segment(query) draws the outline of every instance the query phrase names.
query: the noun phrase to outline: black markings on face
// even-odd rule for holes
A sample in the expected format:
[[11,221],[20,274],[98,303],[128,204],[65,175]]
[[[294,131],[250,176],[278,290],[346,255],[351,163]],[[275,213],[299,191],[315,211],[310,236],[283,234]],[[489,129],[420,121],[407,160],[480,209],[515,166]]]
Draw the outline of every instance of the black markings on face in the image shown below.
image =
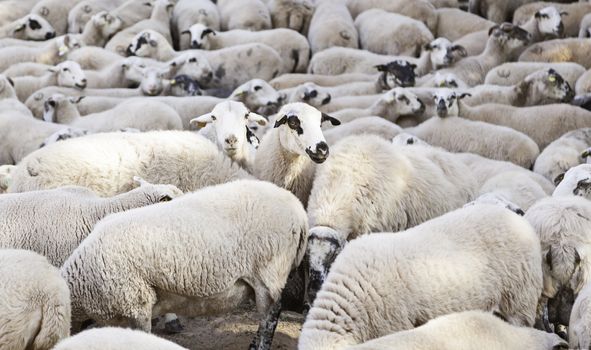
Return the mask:
[[296,131],[298,135],[302,135],[303,134],[303,130],[301,126],[301,123],[298,117],[294,115],[287,117],[287,123],[288,125],[291,129]]
[[591,179],[587,178],[587,179],[580,180],[577,184],[576,188],[573,190],[573,194],[577,196],[581,196],[586,197],[590,192],[591,194]]
[[226,72],[223,64],[219,66],[218,67],[215,72],[215,76],[219,79],[223,78],[226,74]]
[[410,104],[410,101],[407,96],[403,95],[399,95],[397,98],[398,101],[403,102],[408,105]]
[[260,141],[256,135],[250,130],[248,126],[246,126],[246,133],[247,141],[251,144],[256,148],[260,145],[259,144]]
[[33,30],[41,29],[42,27],[40,23],[36,20],[34,19],[29,19],[29,27]]

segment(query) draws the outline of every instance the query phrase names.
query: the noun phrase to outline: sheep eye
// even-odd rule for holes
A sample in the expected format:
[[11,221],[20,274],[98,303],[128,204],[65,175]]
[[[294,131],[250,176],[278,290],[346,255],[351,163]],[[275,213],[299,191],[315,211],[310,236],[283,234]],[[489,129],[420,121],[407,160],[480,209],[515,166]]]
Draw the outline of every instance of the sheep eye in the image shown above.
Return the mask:
[[64,73],[65,72],[68,72],[69,70],[69,68],[63,68]]
[[254,91],[258,91],[262,89],[262,86],[255,86],[254,89]]
[[190,58],[188,61],[192,63],[198,62],[197,61],[197,59],[193,57],[194,58]]
[[160,198],[160,202],[167,202],[172,200],[172,198],[170,197],[171,196],[165,195],[164,196]]
[[143,64],[139,65],[139,67],[143,69],[144,68],[145,68],[147,67]]
[[309,96],[313,98],[317,97],[318,93],[317,90],[312,90],[309,94]]
[[248,119],[249,115],[249,113],[246,113],[244,117],[246,119]]
[[216,117],[212,115],[211,118],[214,122],[216,119]]

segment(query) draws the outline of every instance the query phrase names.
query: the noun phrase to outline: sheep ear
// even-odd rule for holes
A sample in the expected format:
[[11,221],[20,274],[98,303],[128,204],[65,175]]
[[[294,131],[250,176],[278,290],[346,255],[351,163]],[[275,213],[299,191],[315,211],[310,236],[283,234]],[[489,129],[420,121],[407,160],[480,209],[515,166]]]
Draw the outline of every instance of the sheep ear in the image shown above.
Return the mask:
[[555,186],[558,186],[562,181],[564,179],[565,173],[562,173],[560,174],[554,178],[553,183],[554,181]]
[[562,16],[567,16],[570,14],[566,11],[561,11],[560,14]]
[[276,128],[284,124],[286,124],[287,120],[287,115],[284,115],[284,116],[275,122],[274,127],[275,128]]
[[201,116],[194,118],[190,120],[190,124],[198,129],[200,129],[204,127],[209,123],[213,122],[213,117],[211,113],[208,113]]
[[500,25],[495,25],[489,29],[488,36],[490,36],[493,32],[495,30],[501,27],[498,26]]
[[582,152],[580,157],[584,159],[590,156],[591,156],[591,148],[589,148]]
[[452,47],[452,51],[458,51],[459,55],[462,57],[466,57],[468,56],[468,52],[467,51],[463,46],[459,45],[455,45]]
[[410,64],[410,66],[413,70],[417,68],[417,65],[413,63],[414,64]]
[[148,185],[150,185],[151,184],[139,176],[134,176],[133,179],[133,181],[140,185],[140,187]]
[[321,122],[321,124],[327,121],[329,121],[333,126],[337,126],[341,124],[341,122],[337,119],[325,113],[322,113]]
[[184,30],[180,33],[183,34],[189,34],[190,35],[191,34],[190,30],[186,29],[188,30]]
[[254,122],[256,122],[258,125],[263,126],[267,125],[267,120],[265,117],[255,113],[251,112],[250,112],[248,116],[248,120]]
[[387,71],[387,66],[382,64],[374,66],[378,71],[383,72]]
[[48,70],[49,72],[54,73],[58,72],[59,70],[60,69],[55,66],[51,67],[49,67]]
[[24,21],[22,22],[12,31],[16,33],[17,32],[24,30],[26,28],[26,24],[28,24]]
[[217,33],[213,30],[209,28],[206,28],[201,34],[201,39],[202,39],[206,36],[210,34],[217,35]]
[[10,77],[6,77],[7,81],[9,82],[12,87],[16,86],[15,85],[14,82]]
[[535,12],[534,17],[537,19],[541,18],[542,14],[541,15],[540,11],[536,11],[538,12]]
[[86,97],[87,96],[80,96],[76,97],[70,97],[70,101],[75,104],[79,103],[80,101]]
[[431,47],[430,43],[428,43],[423,46],[423,50],[428,51],[432,50],[432,45]]
[[469,93],[461,93],[458,97],[457,95],[457,99],[460,100],[466,97],[471,97],[473,96]]

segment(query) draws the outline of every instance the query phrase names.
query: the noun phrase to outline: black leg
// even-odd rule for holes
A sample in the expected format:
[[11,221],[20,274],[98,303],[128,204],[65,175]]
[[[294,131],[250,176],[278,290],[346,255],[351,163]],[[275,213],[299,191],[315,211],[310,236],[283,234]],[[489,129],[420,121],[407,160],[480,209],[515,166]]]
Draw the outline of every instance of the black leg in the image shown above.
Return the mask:
[[259,328],[254,338],[249,347],[249,350],[270,350],[276,328],[279,321],[279,317],[281,313],[281,299],[271,306],[267,314],[261,321],[259,325]]

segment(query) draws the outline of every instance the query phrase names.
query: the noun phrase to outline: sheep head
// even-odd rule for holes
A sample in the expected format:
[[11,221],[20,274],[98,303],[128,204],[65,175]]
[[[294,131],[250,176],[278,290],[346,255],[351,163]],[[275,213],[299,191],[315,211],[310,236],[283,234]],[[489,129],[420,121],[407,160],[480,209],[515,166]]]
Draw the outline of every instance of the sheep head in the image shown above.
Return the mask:
[[374,67],[381,73],[379,80],[380,87],[384,90],[388,90],[399,86],[404,87],[411,87],[415,85],[416,74],[415,70],[417,66],[405,60],[397,60],[384,64],[378,65]]
[[78,63],[73,61],[65,61],[55,66],[48,69],[50,73],[57,75],[57,82],[58,86],[69,87],[74,87],[80,89],[85,89],[87,85],[87,81],[86,76],[84,72]]
[[563,11],[562,13],[552,6],[549,6],[537,11],[534,15],[537,25],[539,32],[545,36],[554,37],[562,37],[564,34],[564,25],[562,19]]

